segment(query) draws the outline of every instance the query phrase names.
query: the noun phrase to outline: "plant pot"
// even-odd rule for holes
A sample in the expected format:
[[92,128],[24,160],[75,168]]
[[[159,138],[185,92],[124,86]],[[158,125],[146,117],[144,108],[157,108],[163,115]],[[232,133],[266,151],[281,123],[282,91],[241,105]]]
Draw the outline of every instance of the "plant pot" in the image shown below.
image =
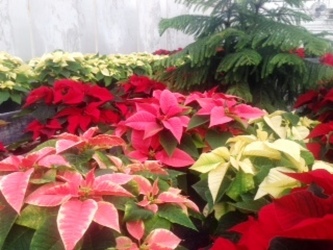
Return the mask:
[[12,111],[4,113],[0,113],[0,121],[4,121],[6,123],[4,126],[0,126],[0,142],[1,142],[5,145],[9,145],[13,143],[18,142],[22,140],[27,136],[24,132],[28,124],[28,123],[32,121],[33,117],[29,115],[21,116],[19,116],[20,110],[15,110],[17,111]]

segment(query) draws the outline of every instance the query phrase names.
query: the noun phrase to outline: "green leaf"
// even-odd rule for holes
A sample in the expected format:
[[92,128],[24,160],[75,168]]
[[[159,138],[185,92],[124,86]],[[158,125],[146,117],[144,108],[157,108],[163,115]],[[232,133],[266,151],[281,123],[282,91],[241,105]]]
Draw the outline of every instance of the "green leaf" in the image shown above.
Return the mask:
[[189,124],[188,125],[187,130],[188,130],[192,129],[209,122],[210,116],[196,115],[194,115],[190,120]]
[[227,140],[231,137],[232,137],[232,134],[228,132],[223,132],[210,129],[207,133],[205,138],[207,142],[211,148],[215,149],[222,146],[225,146]]
[[288,112],[287,113],[283,113],[282,116],[292,124],[292,126],[297,126],[298,123],[300,119],[300,117],[292,113]]
[[248,174],[241,171],[239,171],[236,176],[234,180],[229,188],[226,193],[229,197],[236,201],[239,200],[241,194],[243,194],[249,191],[254,189],[255,187],[253,176],[252,174]]
[[36,229],[42,226],[47,218],[53,216],[58,213],[57,212],[58,208],[48,208],[31,205],[27,205],[21,212],[21,213],[16,222],[16,224],[27,227],[32,229]]
[[91,160],[94,153],[94,151],[92,150],[85,150],[85,151],[78,155],[79,154],[75,154],[69,153],[64,155],[65,159],[71,163],[77,170],[83,173],[87,173],[90,169],[88,165],[88,162]]
[[182,138],[181,143],[179,147],[181,149],[188,153],[191,156],[196,159],[197,158],[199,157],[199,153],[197,148],[194,142],[194,141],[190,135],[184,134]]
[[173,153],[176,148],[178,143],[171,132],[167,130],[165,130],[161,132],[159,138],[161,144],[165,151],[167,152],[168,156],[172,156]]
[[17,93],[13,94],[15,93],[11,94],[11,97],[10,97],[12,101],[13,101],[18,104],[21,104],[22,100],[22,98],[20,94],[15,94]]
[[156,215],[153,216],[153,217],[149,219],[144,221],[145,227],[145,233],[146,237],[152,230],[159,228],[162,228],[170,230],[169,229],[171,228],[171,224],[169,220],[166,219]]
[[154,215],[155,214],[151,211],[138,206],[135,203],[131,202],[130,202],[125,205],[125,207],[124,222],[140,220],[146,220],[153,217]]
[[6,101],[10,98],[10,94],[9,92],[5,90],[1,90],[0,95],[0,104],[1,104]]
[[305,161],[306,165],[310,166],[311,165],[314,163],[315,159],[313,155],[310,151],[302,150],[301,153],[301,159],[302,157]]
[[238,202],[231,204],[242,211],[257,213],[262,207],[269,204],[270,202],[263,198],[255,200],[243,201]]
[[18,215],[15,211],[6,201],[3,196],[1,192],[0,193],[0,249],[2,249],[2,247],[14,223],[18,216]]
[[45,219],[43,223],[36,231],[32,238],[30,246],[30,249],[39,250],[62,250],[64,247],[62,242],[57,228],[56,218],[55,214],[54,216],[50,216]]
[[[11,230],[3,246],[2,250],[25,250],[30,249],[30,243],[34,233],[34,230],[30,229],[29,228],[17,225],[14,225]],[[0,226],[3,227],[3,225]]]
[[189,169],[197,171],[201,173],[206,173],[214,169],[224,163],[229,159],[229,152],[227,148],[225,147],[219,147],[208,153],[202,153],[199,158]]
[[32,112],[33,117],[34,117],[38,120],[43,123],[45,123],[47,119],[54,117],[56,113],[56,111],[55,107],[46,105],[38,105],[36,109]]
[[159,208],[157,215],[171,222],[171,223],[175,223],[194,230],[197,231],[196,227],[186,214],[185,214],[179,206],[173,205],[160,205]]
[[31,152],[36,152],[46,147],[55,147],[57,141],[56,139],[53,139],[46,141],[40,144],[31,151],[29,152],[33,153]]

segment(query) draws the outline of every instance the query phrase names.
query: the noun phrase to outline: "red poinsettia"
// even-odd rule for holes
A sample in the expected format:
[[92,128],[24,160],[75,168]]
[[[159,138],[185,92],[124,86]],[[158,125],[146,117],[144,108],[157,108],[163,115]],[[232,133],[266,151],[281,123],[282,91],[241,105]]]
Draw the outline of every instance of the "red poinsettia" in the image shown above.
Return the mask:
[[333,234],[332,226],[333,220],[333,213],[332,209],[333,205],[333,179],[332,174],[325,170],[316,170],[306,173],[288,173],[288,175],[305,183],[313,185],[314,183],[323,189],[323,194],[318,193],[315,188],[313,192],[311,188],[307,189],[297,189],[289,194],[279,199],[275,200],[270,204],[263,207],[258,214],[258,220],[250,216],[248,221],[238,224],[230,230],[241,234],[241,239],[235,244],[223,238],[219,238],[215,243],[213,249],[222,249],[222,246],[229,246],[229,249],[246,249],[251,250],[268,249],[272,240],[278,237],[282,238],[312,240],[333,240]]
[[327,53],[325,54],[320,58],[320,62],[325,65],[332,66],[333,66],[333,54],[331,53]]
[[71,133],[78,133],[82,131],[86,131],[89,127],[103,123],[109,125],[119,122],[121,115],[118,109],[110,103],[114,98],[113,94],[107,89],[94,84],[84,83],[66,79],[56,81],[53,87],[49,87],[43,86],[32,91],[28,97],[24,107],[36,110],[32,113],[37,118],[28,125],[27,131],[33,133],[33,139],[41,138],[43,140],[49,138],[58,132],[62,132],[67,131]]

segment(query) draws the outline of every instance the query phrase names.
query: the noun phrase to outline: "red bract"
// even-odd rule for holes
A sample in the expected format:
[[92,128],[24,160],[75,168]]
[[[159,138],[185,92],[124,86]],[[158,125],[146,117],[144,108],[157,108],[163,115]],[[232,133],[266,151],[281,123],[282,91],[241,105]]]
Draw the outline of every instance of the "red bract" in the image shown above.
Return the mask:
[[48,105],[52,104],[54,95],[53,90],[52,88],[44,86],[42,86],[33,90],[32,90],[27,98],[25,103],[23,107],[25,108],[40,101],[44,101],[44,103]]
[[33,136],[32,136],[34,140],[41,138],[43,139],[44,137],[49,138],[62,128],[62,127],[58,119],[50,119],[52,120],[48,120],[46,124],[43,124],[37,120],[35,120],[28,124],[26,130],[28,132],[32,132],[33,134]]
[[[298,179],[302,182],[310,184],[314,183],[323,188],[327,198],[322,198],[317,196],[309,190],[299,189],[279,199],[274,200],[272,204],[267,205],[260,210],[258,220],[250,217],[248,221],[235,226],[230,230],[242,234],[240,241],[234,245],[234,249],[247,249],[251,250],[264,249],[269,249],[269,245],[272,239],[278,237],[295,239],[314,240],[331,240],[333,237],[332,225],[333,221],[333,213],[332,209],[333,203],[333,195],[332,174],[324,170],[316,170],[306,173],[287,173],[288,176]],[[228,244],[223,240],[218,240],[215,244]]]
[[166,88],[165,84],[161,83],[162,82],[157,82],[149,78],[150,77],[133,75],[128,79],[128,81],[120,85],[124,88],[126,95],[127,98],[132,97],[140,96],[141,97],[150,97],[154,89],[155,90],[162,90]]
[[66,250],[72,250],[88,228],[92,221],[120,232],[117,208],[113,204],[108,202],[103,201],[103,196],[107,196],[111,195],[132,197],[133,195],[120,186],[130,181],[133,177],[125,174],[107,174],[96,177],[93,169],[83,178],[80,173],[72,172],[66,172],[58,177],[65,182],[55,182],[44,185],[32,192],[26,199],[26,203],[38,206],[44,206],[49,207],[61,205],[57,217],[57,224],[60,235]]
[[294,54],[300,57],[301,58],[305,58],[305,49],[303,48],[299,48],[297,49],[291,50],[290,53]]
[[331,53],[327,53],[325,54],[320,58],[320,62],[323,64],[330,66],[333,66],[333,54]]
[[67,104],[79,104],[83,102],[84,100],[84,93],[85,87],[83,83],[77,82],[73,80],[70,80],[66,79],[64,80],[59,80],[54,83],[54,104],[64,103]]

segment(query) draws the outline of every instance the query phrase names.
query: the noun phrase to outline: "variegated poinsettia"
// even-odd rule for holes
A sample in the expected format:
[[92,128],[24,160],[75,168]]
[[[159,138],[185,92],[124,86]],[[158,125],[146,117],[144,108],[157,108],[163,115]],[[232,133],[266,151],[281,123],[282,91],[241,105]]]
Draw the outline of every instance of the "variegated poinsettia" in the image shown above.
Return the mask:
[[199,214],[199,207],[188,198],[182,195],[180,189],[170,185],[175,179],[179,173],[175,170],[169,177],[169,172],[158,161],[134,162],[126,164],[117,156],[110,154],[115,146],[119,150],[124,149],[124,140],[114,135],[100,133],[94,126],[81,135],[66,133],[58,135],[53,139],[42,144],[37,148],[23,156],[12,156],[0,161],[0,215],[0,222],[9,229],[2,231],[0,239],[0,248],[6,244],[7,233],[15,232],[17,225],[23,226],[28,230],[32,231],[31,249],[42,246],[47,249],[55,247],[68,250],[79,249],[86,246],[86,242],[92,235],[91,228],[97,227],[102,230],[108,230],[108,247],[123,246],[121,242],[127,242],[131,238],[135,237],[134,231],[139,229],[135,225],[136,221],[140,220],[145,230],[136,246],[173,249],[181,242],[179,237],[169,231],[174,223],[196,230],[189,217],[188,209]]
[[[308,171],[313,163],[313,156],[306,148],[299,143],[289,139],[274,139],[274,137],[270,137],[268,132],[257,129],[257,136],[253,135],[241,135],[228,139],[226,147],[217,148],[207,153],[203,153],[190,169],[200,173],[203,179],[207,183],[210,193],[210,198],[208,202],[210,210],[217,208],[226,200],[231,198],[234,202],[232,203],[228,202],[228,209],[233,209],[239,207],[250,210],[257,209],[260,203],[265,204],[268,197],[280,197],[289,188],[293,188],[299,185],[298,182],[282,173],[287,172],[295,173]],[[248,197],[243,201],[243,197]],[[219,216],[223,215],[219,212]]]

